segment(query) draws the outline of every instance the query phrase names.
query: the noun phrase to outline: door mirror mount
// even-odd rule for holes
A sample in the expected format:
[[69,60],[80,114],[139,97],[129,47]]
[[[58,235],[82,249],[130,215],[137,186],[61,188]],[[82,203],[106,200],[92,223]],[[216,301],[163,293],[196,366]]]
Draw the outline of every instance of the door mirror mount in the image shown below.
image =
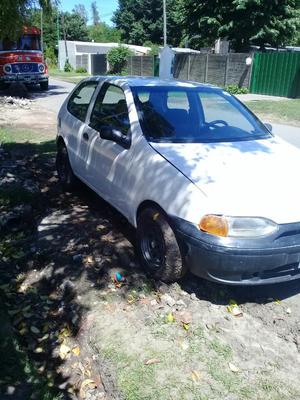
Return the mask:
[[120,145],[126,149],[127,149],[131,146],[131,141],[128,135],[124,135],[121,131],[111,126],[105,126],[101,128],[100,133],[100,138],[108,140],[113,141]]

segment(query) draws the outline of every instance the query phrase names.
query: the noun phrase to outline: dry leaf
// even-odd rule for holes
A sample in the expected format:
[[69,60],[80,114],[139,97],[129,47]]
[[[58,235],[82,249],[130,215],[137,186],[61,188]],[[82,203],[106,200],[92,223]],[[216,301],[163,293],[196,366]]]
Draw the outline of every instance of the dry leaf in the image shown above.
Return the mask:
[[77,356],[81,355],[80,354],[80,348],[81,347],[77,346],[72,349],[72,353]]
[[92,389],[96,387],[94,380],[90,379],[86,379],[81,383],[80,392],[80,396],[81,398],[85,398],[85,390],[88,389]]
[[62,360],[64,360],[71,351],[71,348],[63,343],[62,343],[60,347],[59,354],[59,355]]
[[196,382],[200,380],[200,375],[198,371],[194,370],[193,370],[191,374],[192,379],[195,383]]
[[153,359],[149,359],[144,361],[144,365],[151,365],[155,364],[160,363],[160,360],[156,358],[151,358]]
[[189,330],[190,326],[189,324],[185,323],[183,323],[183,327],[187,332]]
[[166,322],[171,323],[175,321],[175,319],[173,313],[171,313],[171,312],[167,314],[166,318]]
[[44,351],[42,347],[38,347],[35,349],[35,353],[42,353]]
[[31,332],[35,334],[39,334],[40,332],[40,331],[37,327],[33,326],[30,327]]
[[238,373],[240,370],[238,367],[231,363],[228,364],[231,371],[235,373]]

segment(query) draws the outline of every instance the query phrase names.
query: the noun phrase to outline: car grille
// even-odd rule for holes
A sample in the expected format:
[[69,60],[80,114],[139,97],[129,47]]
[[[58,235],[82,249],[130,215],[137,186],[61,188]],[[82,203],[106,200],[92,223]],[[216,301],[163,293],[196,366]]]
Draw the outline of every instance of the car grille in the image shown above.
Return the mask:
[[24,73],[22,74],[31,73],[37,73],[39,72],[38,67],[38,63],[16,63],[12,64],[12,73]]

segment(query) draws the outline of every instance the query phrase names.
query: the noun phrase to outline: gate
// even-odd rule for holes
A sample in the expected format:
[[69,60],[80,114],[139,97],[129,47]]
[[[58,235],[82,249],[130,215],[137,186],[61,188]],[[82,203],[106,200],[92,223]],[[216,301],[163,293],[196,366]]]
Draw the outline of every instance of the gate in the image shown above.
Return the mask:
[[106,74],[107,70],[107,62],[106,55],[104,54],[91,54],[91,74],[94,75],[102,75]]
[[300,52],[274,52],[270,53],[256,53],[254,57],[251,79],[250,90],[251,93],[280,96],[293,98],[300,97]]

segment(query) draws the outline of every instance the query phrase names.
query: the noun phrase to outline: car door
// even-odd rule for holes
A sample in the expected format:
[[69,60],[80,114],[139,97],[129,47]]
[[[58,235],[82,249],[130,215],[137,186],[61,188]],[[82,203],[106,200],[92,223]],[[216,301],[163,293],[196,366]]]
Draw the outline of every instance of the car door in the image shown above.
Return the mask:
[[101,131],[108,127],[117,130],[131,142],[131,133],[128,108],[125,94],[122,88],[111,83],[105,82],[102,86],[95,101],[90,117],[89,127],[87,131],[89,138],[89,148],[86,161],[87,174],[89,178],[89,184],[104,198],[125,215],[128,208],[127,194],[126,186],[129,181],[129,170],[132,157],[132,150],[130,146],[124,146],[113,141],[101,138]]
[[83,178],[84,180],[85,164],[85,155],[87,151],[88,140],[86,135],[86,118],[90,103],[98,84],[97,80],[89,80],[84,82],[76,88],[68,100],[67,107],[68,112],[64,115],[60,115],[61,129],[64,134],[68,150],[70,161],[75,174]]

